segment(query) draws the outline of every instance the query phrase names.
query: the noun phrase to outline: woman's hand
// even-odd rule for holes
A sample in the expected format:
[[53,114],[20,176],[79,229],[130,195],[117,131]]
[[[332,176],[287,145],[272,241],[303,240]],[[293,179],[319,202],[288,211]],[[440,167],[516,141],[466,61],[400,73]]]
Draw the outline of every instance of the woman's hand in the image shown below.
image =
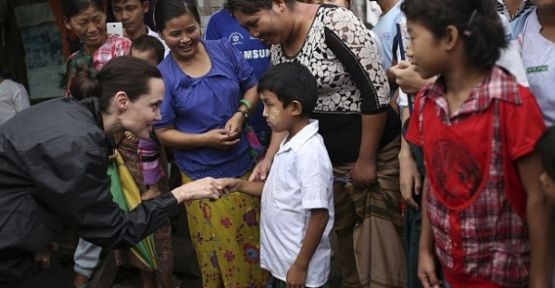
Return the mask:
[[235,132],[231,133],[227,133],[227,129],[214,129],[204,133],[205,141],[206,145],[211,148],[219,150],[227,150],[232,149],[235,145],[239,143],[240,139],[239,138],[239,133]]
[[241,112],[237,112],[232,115],[232,116],[227,122],[224,128],[228,135],[234,135],[238,138],[242,130],[243,125],[246,119],[244,117]]
[[186,183],[172,190],[171,192],[178,201],[179,204],[184,201],[202,199],[219,199],[224,189],[214,178],[210,177],[206,177],[201,179]]
[[353,186],[360,189],[368,187],[373,184],[377,181],[377,176],[376,165],[375,161],[367,160],[363,160],[359,158],[355,163],[351,171],[351,178]]

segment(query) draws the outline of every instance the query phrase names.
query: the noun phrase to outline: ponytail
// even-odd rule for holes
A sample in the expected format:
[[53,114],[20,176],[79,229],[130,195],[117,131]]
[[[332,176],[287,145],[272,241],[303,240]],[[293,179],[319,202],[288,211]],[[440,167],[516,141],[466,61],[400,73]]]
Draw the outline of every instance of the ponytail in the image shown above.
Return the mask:
[[72,78],[69,89],[72,97],[80,100],[91,97],[99,97],[101,94],[101,87],[100,83],[96,77],[97,72],[94,69],[86,67],[80,67]]

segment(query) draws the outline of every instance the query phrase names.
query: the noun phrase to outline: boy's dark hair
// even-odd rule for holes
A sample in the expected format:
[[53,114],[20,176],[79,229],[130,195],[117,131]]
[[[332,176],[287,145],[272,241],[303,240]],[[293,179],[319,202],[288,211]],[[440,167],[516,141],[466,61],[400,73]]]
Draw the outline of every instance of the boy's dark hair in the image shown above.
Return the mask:
[[164,59],[165,49],[162,43],[156,38],[152,36],[148,35],[143,35],[133,40],[131,49],[142,51],[147,51],[151,50],[155,53],[157,63],[160,63]]
[[[223,7],[232,12],[239,11],[247,15],[251,15],[256,13],[261,10],[266,9],[272,9],[273,0],[227,0]],[[297,0],[283,0],[288,5],[293,5]]]
[[71,17],[75,16],[85,10],[89,7],[92,6],[96,8],[104,13],[104,6],[102,0],[62,0],[62,9],[64,17],[69,20]]
[[192,14],[192,15],[199,25],[201,25],[201,21],[199,12],[197,7],[196,0],[158,0],[155,6],[154,15],[155,24],[158,31],[164,30],[167,22],[172,19],[181,16],[185,14]]
[[301,116],[309,116],[316,104],[318,97],[318,89],[316,81],[314,77],[308,68],[301,64],[296,62],[285,62],[272,67],[263,75],[257,88],[258,94],[266,90],[275,94],[282,104],[284,108],[294,101],[299,101],[302,105],[302,111]]
[[536,148],[540,154],[542,161],[543,167],[546,172],[550,178],[555,180],[555,126],[551,127],[541,136],[536,145]]
[[162,78],[160,71],[154,66],[141,59],[130,56],[120,56],[108,61],[98,73],[96,73],[90,69],[83,68],[77,72],[71,83],[70,87],[73,97],[80,99],[88,97],[96,97],[100,98],[100,107],[102,112],[107,112],[113,97],[119,91],[124,91],[132,102],[138,100],[140,96],[150,93],[150,80],[153,78]]
[[408,20],[417,22],[430,30],[437,39],[445,36],[447,26],[452,25],[458,29],[464,42],[464,47],[468,60],[468,64],[481,69],[488,69],[492,67],[499,58],[501,53],[501,49],[508,45],[501,19],[496,11],[495,1],[487,0],[405,0],[401,5],[401,9]]

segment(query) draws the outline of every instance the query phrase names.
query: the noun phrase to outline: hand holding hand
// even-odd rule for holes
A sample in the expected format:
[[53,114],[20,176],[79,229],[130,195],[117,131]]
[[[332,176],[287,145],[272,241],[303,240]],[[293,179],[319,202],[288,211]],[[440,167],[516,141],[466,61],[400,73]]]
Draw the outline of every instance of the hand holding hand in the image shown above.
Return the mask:
[[239,184],[240,180],[235,178],[220,178],[215,181],[217,181],[217,185],[221,186],[223,189],[223,193],[226,194],[234,191],[238,191],[239,189]]
[[223,191],[223,187],[219,185],[215,179],[211,177],[208,177],[186,183],[172,190],[171,193],[175,196],[179,203],[189,200],[206,199],[219,199]]

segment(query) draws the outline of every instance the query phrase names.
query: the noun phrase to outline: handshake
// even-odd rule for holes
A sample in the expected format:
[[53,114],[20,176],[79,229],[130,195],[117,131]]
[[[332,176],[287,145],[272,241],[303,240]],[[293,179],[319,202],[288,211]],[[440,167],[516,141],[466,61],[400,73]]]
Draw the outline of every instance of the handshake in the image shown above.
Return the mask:
[[222,196],[232,192],[238,191],[257,196],[261,195],[264,182],[250,182],[245,180],[234,178],[222,178],[216,179],[211,177],[207,177],[201,179],[186,183],[172,190],[171,192],[175,197],[179,203],[190,200],[207,199],[217,200]]

